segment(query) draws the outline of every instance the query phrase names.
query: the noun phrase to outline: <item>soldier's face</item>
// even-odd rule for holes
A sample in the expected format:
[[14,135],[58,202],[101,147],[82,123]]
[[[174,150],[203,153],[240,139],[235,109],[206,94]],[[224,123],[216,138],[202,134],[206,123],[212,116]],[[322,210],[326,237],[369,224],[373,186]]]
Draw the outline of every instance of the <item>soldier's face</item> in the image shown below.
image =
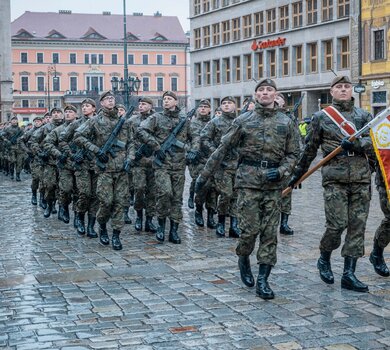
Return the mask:
[[68,121],[73,121],[76,117],[77,113],[72,110],[66,110],[65,113],[65,120]]
[[283,107],[285,106],[285,102],[284,100],[280,95],[276,95],[275,100],[275,101],[278,105],[278,106],[282,108]]
[[113,109],[115,106],[115,97],[113,96],[107,96],[101,101],[101,105],[105,108],[109,109]]
[[55,120],[62,120],[63,118],[63,114],[59,111],[56,110],[52,112],[52,119]]
[[222,111],[219,111],[219,110],[215,112],[215,116],[218,117],[222,115]]
[[38,119],[34,121],[34,126],[36,127],[40,127],[42,124],[42,120]]
[[88,116],[93,115],[96,109],[93,105],[92,105],[88,103],[84,103],[82,106],[82,111],[83,115]]
[[339,83],[335,85],[330,89],[330,93],[334,99],[345,101],[347,101],[351,100],[352,94],[352,84],[346,83]]
[[255,95],[256,99],[262,106],[272,108],[274,105],[275,97],[276,93],[276,89],[271,86],[261,86],[256,90]]
[[207,105],[200,105],[198,108],[198,113],[203,116],[206,116],[210,114],[211,108]]
[[231,101],[227,100],[225,101],[223,101],[221,105],[221,108],[224,113],[231,113],[235,111],[235,103]]
[[[255,103],[254,102],[250,102],[248,107],[248,111],[250,111],[254,110],[255,106]],[[246,104],[245,103],[242,107],[244,108]]]
[[123,116],[126,112],[126,110],[124,108],[120,107],[118,109],[118,114],[119,116]]
[[44,118],[44,123],[47,124],[45,123],[50,123],[51,118],[52,117],[48,116]]
[[14,126],[18,124],[18,121],[16,119],[12,119],[11,121],[11,125]]
[[141,114],[142,113],[147,113],[151,111],[152,107],[153,106],[146,102],[139,102],[138,108]]
[[163,101],[163,105],[164,109],[173,110],[174,110],[177,105],[177,100],[170,96],[164,96]]

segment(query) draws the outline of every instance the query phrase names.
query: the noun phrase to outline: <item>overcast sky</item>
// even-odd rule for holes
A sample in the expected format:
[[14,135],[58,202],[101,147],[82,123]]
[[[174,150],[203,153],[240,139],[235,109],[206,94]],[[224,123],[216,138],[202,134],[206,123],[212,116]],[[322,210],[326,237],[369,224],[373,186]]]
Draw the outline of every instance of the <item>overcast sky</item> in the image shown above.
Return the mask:
[[[11,6],[11,22],[26,11],[39,12],[57,12],[60,10],[70,10],[74,13],[101,13],[104,11],[109,11],[113,14],[123,14],[123,0],[68,0],[64,1],[54,0],[10,0]],[[164,16],[177,16],[181,22],[184,32],[188,31],[190,27],[188,18],[189,14],[189,0],[142,0],[138,1],[130,0],[126,0],[126,11],[128,15],[134,12],[141,12],[145,15],[152,15],[158,11]]]

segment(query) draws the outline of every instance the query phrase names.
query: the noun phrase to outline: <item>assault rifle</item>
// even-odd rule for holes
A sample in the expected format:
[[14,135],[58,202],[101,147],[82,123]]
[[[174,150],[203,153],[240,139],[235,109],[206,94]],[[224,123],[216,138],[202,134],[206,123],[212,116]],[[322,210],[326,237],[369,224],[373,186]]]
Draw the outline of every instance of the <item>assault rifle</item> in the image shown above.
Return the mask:
[[18,138],[23,134],[23,130],[19,130],[17,133],[12,136],[9,140],[12,145],[15,145],[17,141]]
[[[106,141],[104,145],[100,148],[99,153],[107,154],[107,157],[109,153],[115,159],[118,149],[122,149],[126,147],[125,143],[117,139],[118,136],[124,124],[127,119],[132,113],[135,107],[131,106],[124,116],[120,117],[119,121],[118,121],[109,137]],[[96,164],[101,170],[105,170],[106,165],[97,158]]]
[[292,115],[292,119],[297,125],[297,121],[298,119],[296,114],[299,108],[302,103],[304,97],[304,93],[302,93],[300,98],[299,99],[294,105],[293,109],[290,112],[291,117]]
[[[185,148],[185,144],[176,138],[183,128],[186,122],[192,118],[196,112],[199,106],[199,103],[198,105],[194,107],[191,111],[188,112],[186,117],[183,117],[175,127],[171,133],[164,141],[160,146],[160,150],[165,153],[169,153],[172,157],[173,154],[172,147],[175,146],[181,149]],[[162,161],[156,157],[155,157],[153,163],[160,167],[162,166]]]

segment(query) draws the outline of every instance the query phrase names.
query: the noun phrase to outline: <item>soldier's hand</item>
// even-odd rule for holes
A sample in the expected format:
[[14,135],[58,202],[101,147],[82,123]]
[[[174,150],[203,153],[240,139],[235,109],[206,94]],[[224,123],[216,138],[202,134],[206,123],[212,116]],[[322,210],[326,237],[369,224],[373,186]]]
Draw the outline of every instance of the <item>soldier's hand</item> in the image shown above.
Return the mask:
[[103,163],[107,163],[109,160],[109,159],[108,155],[103,152],[100,149],[99,151],[96,155],[96,157],[99,161]]
[[83,162],[84,158],[82,154],[78,153],[77,153],[73,155],[72,154],[71,158],[75,163],[80,164]]
[[62,164],[64,164],[65,163],[67,159],[67,155],[64,153],[61,154],[61,155],[57,157],[58,162]]
[[139,150],[138,149],[135,153],[135,161],[138,161],[142,159],[143,155],[143,153]]
[[350,141],[349,142],[349,137],[344,137],[340,145],[343,149],[348,151],[352,151],[354,147],[354,143]]
[[123,168],[125,172],[129,173],[131,169],[133,166],[133,162],[131,160],[127,159],[124,162]]
[[199,175],[196,180],[194,188],[195,193],[200,193],[204,187],[207,181],[207,180],[200,175]]
[[161,161],[162,163],[166,158],[165,152],[160,149],[161,150],[156,151],[155,153],[155,157]]
[[280,176],[279,172],[277,168],[272,168],[267,171],[266,176],[267,181],[272,182],[276,182],[280,180]]
[[191,150],[187,152],[186,158],[187,164],[196,164],[198,160],[199,156],[199,152],[195,150]]

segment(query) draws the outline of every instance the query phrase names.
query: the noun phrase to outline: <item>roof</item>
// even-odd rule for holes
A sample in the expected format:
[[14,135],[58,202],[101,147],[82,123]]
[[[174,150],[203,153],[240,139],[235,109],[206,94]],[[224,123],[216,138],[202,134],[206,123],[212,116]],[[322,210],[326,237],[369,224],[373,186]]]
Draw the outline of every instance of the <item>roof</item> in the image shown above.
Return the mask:
[[[123,15],[107,14],[93,14],[71,13],[63,11],[67,13],[43,12],[33,12],[27,11],[11,23],[11,33],[13,41],[19,39],[28,40],[62,40],[83,41],[87,40],[96,41],[123,41]],[[159,14],[154,16],[134,15],[126,15],[128,41],[141,42],[187,43],[187,39],[180,23],[176,16],[163,16]]]

